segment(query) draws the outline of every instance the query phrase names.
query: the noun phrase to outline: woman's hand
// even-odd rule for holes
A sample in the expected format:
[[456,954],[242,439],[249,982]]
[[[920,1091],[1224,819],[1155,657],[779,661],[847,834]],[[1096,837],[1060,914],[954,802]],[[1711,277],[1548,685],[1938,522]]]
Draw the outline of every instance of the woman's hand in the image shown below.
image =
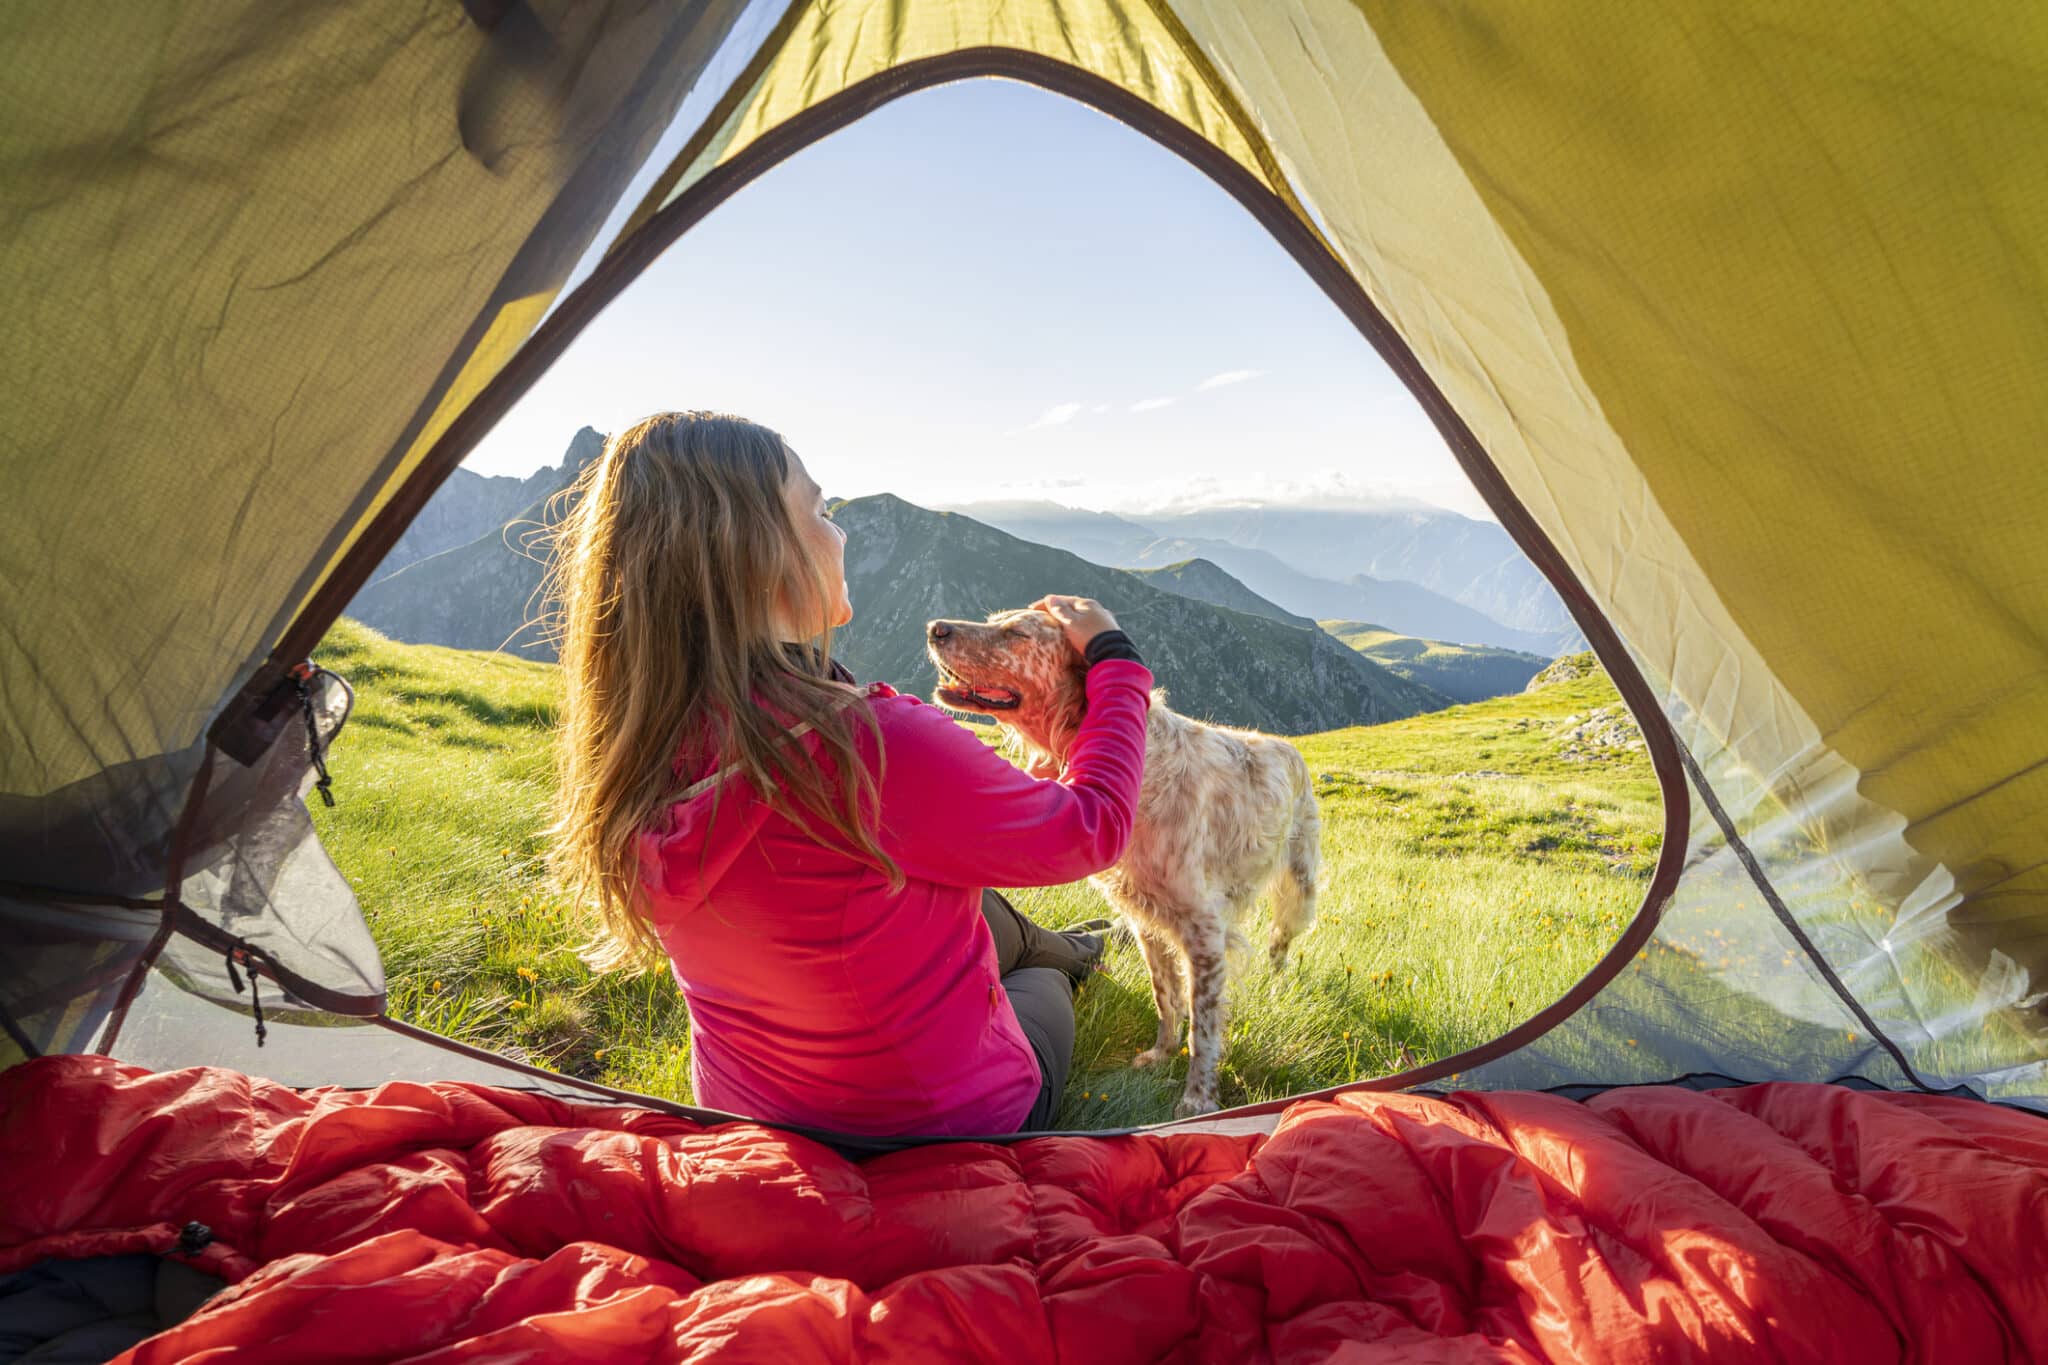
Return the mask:
[[1065,595],[1048,595],[1031,604],[1031,609],[1043,611],[1052,616],[1064,629],[1069,642],[1077,653],[1084,654],[1090,641],[1103,632],[1120,629],[1111,612],[1092,599]]
[[1026,761],[1023,769],[1029,776],[1041,780],[1055,780],[1061,775],[1063,768],[1059,762],[1044,754],[1033,754]]

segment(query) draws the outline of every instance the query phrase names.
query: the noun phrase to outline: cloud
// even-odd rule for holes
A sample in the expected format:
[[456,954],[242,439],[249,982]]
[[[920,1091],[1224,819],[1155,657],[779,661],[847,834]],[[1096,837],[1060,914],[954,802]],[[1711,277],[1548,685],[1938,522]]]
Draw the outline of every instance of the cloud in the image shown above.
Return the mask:
[[1204,380],[1197,386],[1198,390],[1209,390],[1243,382],[1259,377],[1265,372],[1255,369],[1241,369],[1222,372],[1211,376]]
[[1029,430],[1062,425],[1070,421],[1083,410],[1083,404],[1076,402],[1068,402],[1056,405],[1048,409],[1024,429]]
[[1138,401],[1130,406],[1129,411],[1135,413],[1150,411],[1166,407],[1178,401],[1175,397],[1154,397]]

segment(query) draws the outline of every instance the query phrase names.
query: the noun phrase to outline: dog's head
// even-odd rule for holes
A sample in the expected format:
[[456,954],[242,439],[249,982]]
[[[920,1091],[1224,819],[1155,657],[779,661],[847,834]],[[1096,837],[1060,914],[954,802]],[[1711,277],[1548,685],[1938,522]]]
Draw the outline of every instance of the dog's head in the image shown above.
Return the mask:
[[951,709],[990,715],[1039,754],[1062,763],[1085,710],[1085,663],[1069,643],[1061,625],[1042,610],[1021,610],[996,613],[983,623],[939,619],[928,624],[926,647],[940,674],[934,700]]

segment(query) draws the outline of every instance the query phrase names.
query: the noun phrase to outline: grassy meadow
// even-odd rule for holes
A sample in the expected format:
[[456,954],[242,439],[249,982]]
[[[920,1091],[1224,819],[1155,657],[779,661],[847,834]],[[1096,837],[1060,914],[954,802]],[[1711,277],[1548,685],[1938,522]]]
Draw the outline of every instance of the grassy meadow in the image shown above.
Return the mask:
[[[1315,774],[1325,824],[1319,922],[1278,977],[1254,951],[1238,965],[1222,1079],[1225,1104],[1283,1097],[1446,1055],[1492,1038],[1564,992],[1615,939],[1638,906],[1655,860],[1662,821],[1656,782],[1642,749],[1587,745],[1582,720],[1618,697],[1596,669],[1539,689],[1389,724],[1333,731],[1296,740]],[[542,861],[555,687],[553,667],[505,655],[396,644],[344,618],[314,656],[357,687],[357,710],[329,756],[339,805],[310,807],[324,843],[355,887],[385,959],[393,1015],[522,1059],[636,1091],[689,1100],[687,1013],[667,974],[592,976],[575,953],[591,927],[549,884]],[[1135,946],[1121,943],[1079,996],[1076,1054],[1061,1121],[1071,1127],[1120,1127],[1169,1118],[1183,1076],[1128,1067],[1155,1027],[1145,971]],[[1054,926],[1109,913],[1087,884],[1013,891],[1019,908]],[[1262,942],[1259,909],[1246,935]]]

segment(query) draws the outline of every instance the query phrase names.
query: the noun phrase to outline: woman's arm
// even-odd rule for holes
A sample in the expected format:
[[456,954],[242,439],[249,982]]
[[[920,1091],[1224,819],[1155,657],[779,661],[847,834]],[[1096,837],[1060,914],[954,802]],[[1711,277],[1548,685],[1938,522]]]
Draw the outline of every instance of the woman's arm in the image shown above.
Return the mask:
[[880,793],[880,845],[909,876],[961,886],[1049,885],[1078,880],[1113,865],[1128,844],[1142,778],[1151,673],[1133,657],[1109,657],[1093,665],[1086,676],[1087,710],[1069,755],[1064,781],[1039,780],[1021,771],[940,710],[898,697],[878,707],[886,756]]

